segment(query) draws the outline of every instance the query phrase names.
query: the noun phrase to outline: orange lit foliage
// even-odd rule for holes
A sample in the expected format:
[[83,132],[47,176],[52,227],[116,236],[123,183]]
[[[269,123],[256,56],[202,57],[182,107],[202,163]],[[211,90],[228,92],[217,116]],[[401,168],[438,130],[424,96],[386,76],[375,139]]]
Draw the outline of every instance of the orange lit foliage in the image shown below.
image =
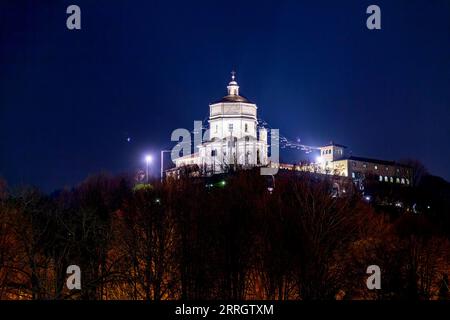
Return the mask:
[[[442,214],[427,215],[402,212],[393,215],[362,201],[356,190],[347,187],[347,197],[332,197],[333,182],[310,174],[291,176],[276,175],[276,188],[270,194],[267,189],[267,180],[256,171],[247,171],[228,176],[226,185],[207,187],[202,179],[183,179],[162,184],[157,182],[150,188],[133,189],[129,179],[103,175],[93,176],[72,190],[65,190],[49,197],[30,188],[10,195],[4,183],[0,183],[0,299],[122,299],[145,300],[180,299],[294,299],[315,300],[338,299],[448,299],[445,286],[450,270],[448,222],[445,199],[438,208]],[[66,269],[69,264],[78,264],[82,271],[82,291],[70,291],[65,288]],[[379,265],[382,272],[382,291],[369,291],[366,286],[366,267],[373,264]]]

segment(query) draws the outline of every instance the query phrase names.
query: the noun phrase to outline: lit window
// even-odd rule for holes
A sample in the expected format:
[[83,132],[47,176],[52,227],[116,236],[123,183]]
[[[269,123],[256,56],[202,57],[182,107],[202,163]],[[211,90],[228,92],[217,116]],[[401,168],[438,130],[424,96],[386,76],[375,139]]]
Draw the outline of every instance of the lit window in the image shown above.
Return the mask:
[[383,176],[380,175],[379,177],[379,181],[382,182],[383,180]]
[[400,178],[396,178],[396,183],[400,183]]
[[355,178],[355,174],[356,173],[352,172],[352,178]]
[[364,162],[363,167],[366,168],[367,168],[367,166]]
[[390,177],[390,182],[393,183],[394,182],[394,178],[392,177]]
[[388,178],[389,177],[385,176],[385,182],[388,182]]
[[378,166],[375,165],[374,168],[376,170],[378,170]]
[[409,179],[406,179],[406,184],[409,185],[410,184]]
[[401,180],[402,185],[403,184],[405,184],[405,179],[403,177]]

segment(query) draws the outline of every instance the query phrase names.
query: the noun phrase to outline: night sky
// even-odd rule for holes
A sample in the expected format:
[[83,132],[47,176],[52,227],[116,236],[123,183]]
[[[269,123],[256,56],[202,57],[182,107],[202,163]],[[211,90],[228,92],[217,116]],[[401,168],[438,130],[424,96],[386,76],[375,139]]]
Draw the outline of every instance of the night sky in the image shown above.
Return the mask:
[[[61,187],[75,185],[91,174],[103,171],[113,173],[129,172],[143,166],[143,155],[150,151],[158,158],[160,149],[173,147],[169,134],[176,128],[193,128],[193,121],[206,119],[209,111],[208,104],[224,96],[231,70],[235,68],[242,94],[258,104],[259,116],[287,137],[314,146],[333,141],[347,145],[355,155],[391,160],[413,158],[422,161],[431,173],[450,179],[450,0],[330,1],[134,1],[104,0],[38,1],[0,0],[0,174],[10,185],[33,184],[48,192]],[[69,31],[66,27],[66,7],[71,4],[80,5],[82,14],[82,31]],[[366,28],[366,8],[372,4],[380,5],[382,12],[382,30],[371,31]],[[152,167],[154,175],[159,175],[159,162]]]

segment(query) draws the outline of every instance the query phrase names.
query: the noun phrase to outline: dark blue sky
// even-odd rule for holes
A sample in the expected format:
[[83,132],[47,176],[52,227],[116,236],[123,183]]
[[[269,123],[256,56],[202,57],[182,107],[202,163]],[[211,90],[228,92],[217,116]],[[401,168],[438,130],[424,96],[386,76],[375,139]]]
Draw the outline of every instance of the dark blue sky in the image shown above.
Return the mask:
[[[12,184],[34,184],[48,191],[83,180],[88,174],[103,171],[115,173],[133,170],[141,166],[143,153],[171,146],[170,135],[175,127],[193,128],[193,120],[203,120],[208,114],[208,104],[224,95],[231,69],[236,69],[242,94],[259,104],[259,116],[292,139],[301,138],[305,144],[319,145],[333,140],[346,145],[357,155],[393,160],[412,158],[421,160],[431,172],[450,180],[450,0],[330,1],[131,1],[107,0],[36,1],[2,0],[0,4],[0,174]],[[366,27],[366,7],[371,4],[380,5],[382,12],[382,31],[369,31]],[[71,4],[80,5],[82,13],[82,31],[66,30],[66,7]],[[155,164],[155,175],[160,168]]]

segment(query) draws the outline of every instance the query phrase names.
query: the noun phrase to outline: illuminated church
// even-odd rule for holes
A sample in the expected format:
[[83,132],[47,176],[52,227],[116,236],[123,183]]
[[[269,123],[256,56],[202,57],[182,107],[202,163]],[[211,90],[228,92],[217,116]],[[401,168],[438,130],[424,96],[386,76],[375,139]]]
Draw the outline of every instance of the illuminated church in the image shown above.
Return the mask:
[[[407,185],[411,185],[411,168],[391,161],[379,160],[352,156],[345,151],[346,147],[332,142],[325,146],[320,147],[300,146],[309,150],[319,151],[319,156],[311,163],[286,164],[270,161],[268,154],[268,134],[267,129],[258,126],[257,109],[256,105],[240,94],[240,88],[232,71],[232,77],[227,87],[227,95],[215,102],[209,105],[209,128],[206,132],[204,141],[200,144],[195,146],[198,151],[192,154],[182,156],[172,160],[175,164],[175,168],[165,171],[166,175],[177,178],[181,173],[186,173],[190,176],[208,176],[240,169],[250,169],[256,167],[267,167],[274,168],[284,171],[304,171],[319,174],[350,178],[355,182],[359,183],[369,177],[374,177],[380,182],[386,182]],[[289,145],[296,145],[291,141]]]
[[258,166],[266,166],[268,163],[268,157],[267,130],[264,128],[258,128],[257,121],[257,106],[246,98],[240,94],[240,88],[236,80],[235,72],[232,72],[232,77],[227,87],[227,95],[215,102],[209,105],[209,129],[206,134],[206,140],[201,145],[195,146],[199,151],[191,155],[183,156],[173,160],[177,168],[188,166],[195,167],[203,174],[207,175],[226,172],[232,169],[246,169]]

